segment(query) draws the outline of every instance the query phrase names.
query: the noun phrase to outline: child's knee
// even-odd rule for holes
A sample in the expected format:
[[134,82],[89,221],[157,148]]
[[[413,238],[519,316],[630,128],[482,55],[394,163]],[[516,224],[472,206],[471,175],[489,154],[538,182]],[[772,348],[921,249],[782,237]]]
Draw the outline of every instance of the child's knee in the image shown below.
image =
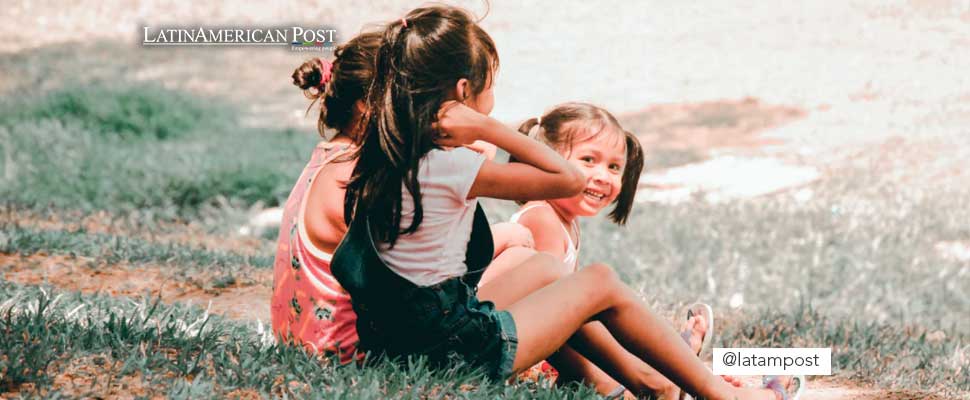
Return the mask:
[[535,254],[534,256],[539,262],[542,267],[540,270],[541,274],[541,278],[545,284],[550,284],[560,279],[568,274],[568,266],[557,258],[547,253],[540,253]]
[[612,285],[620,283],[619,277],[613,268],[608,265],[601,263],[595,263],[581,269],[581,272],[583,272],[597,283],[605,285]]

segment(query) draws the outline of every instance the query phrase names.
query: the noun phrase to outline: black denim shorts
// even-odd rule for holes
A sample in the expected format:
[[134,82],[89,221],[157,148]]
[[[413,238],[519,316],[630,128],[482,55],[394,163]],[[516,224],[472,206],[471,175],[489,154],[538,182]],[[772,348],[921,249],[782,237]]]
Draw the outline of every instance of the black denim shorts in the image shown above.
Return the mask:
[[492,379],[503,380],[511,376],[518,341],[515,325],[510,312],[496,310],[492,301],[478,301],[475,290],[459,278],[454,278],[429,287],[415,287],[407,290],[395,308],[387,313],[358,312],[358,329],[361,335],[360,349],[384,354],[396,359],[408,356],[426,356],[433,367],[447,367],[463,361],[471,366],[482,368]]

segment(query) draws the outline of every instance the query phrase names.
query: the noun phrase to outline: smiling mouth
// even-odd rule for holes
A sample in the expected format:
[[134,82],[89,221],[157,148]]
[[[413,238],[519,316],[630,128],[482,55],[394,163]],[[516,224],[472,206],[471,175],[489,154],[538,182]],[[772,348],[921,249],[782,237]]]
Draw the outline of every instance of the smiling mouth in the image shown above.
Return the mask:
[[601,201],[608,196],[607,195],[607,194],[594,190],[590,189],[587,189],[583,192],[586,197],[593,199],[597,201]]

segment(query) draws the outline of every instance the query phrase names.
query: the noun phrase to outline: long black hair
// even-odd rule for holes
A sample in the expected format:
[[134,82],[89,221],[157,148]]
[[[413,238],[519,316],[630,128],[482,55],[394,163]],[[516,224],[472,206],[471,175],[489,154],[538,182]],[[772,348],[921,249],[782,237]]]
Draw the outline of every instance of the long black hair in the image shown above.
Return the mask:
[[[418,171],[420,161],[435,145],[432,127],[440,107],[461,78],[468,79],[473,93],[479,94],[490,85],[492,76],[498,66],[498,55],[492,38],[481,29],[466,11],[451,6],[432,6],[413,10],[400,20],[387,24],[376,56],[374,80],[367,95],[366,127],[359,141],[358,160],[346,189],[345,206],[345,220],[349,224],[357,208],[364,207],[369,215],[374,239],[393,246],[400,234],[414,233],[418,228],[423,216]],[[410,227],[400,228],[402,208],[402,185],[414,200],[414,215]]]

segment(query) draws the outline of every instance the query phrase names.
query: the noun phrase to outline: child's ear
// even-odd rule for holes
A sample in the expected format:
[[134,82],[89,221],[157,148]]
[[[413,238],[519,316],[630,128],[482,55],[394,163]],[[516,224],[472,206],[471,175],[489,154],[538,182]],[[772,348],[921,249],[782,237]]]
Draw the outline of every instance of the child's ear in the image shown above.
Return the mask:
[[358,114],[363,115],[364,111],[366,110],[366,106],[363,100],[357,100],[354,105],[356,110]]
[[460,78],[456,83],[455,88],[455,101],[463,102],[469,98],[470,94],[470,83],[468,79],[464,78]]

